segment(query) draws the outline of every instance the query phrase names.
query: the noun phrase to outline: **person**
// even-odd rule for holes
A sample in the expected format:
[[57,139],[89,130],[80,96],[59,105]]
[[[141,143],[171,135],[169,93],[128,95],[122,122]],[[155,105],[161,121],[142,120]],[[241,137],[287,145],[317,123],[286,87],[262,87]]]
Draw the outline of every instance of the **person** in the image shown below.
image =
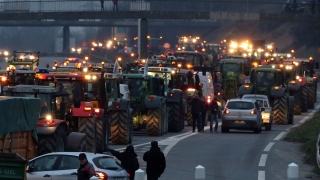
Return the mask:
[[80,180],[88,180],[93,176],[95,175],[95,170],[92,164],[89,162],[88,161],[85,153],[80,153],[78,159],[79,157],[80,165],[80,166],[77,171],[78,171],[77,175],[77,179]]
[[130,180],[134,180],[135,175],[135,171],[139,169],[139,163],[137,158],[137,154],[135,153],[134,148],[132,145],[128,145],[125,150],[124,152],[120,152],[113,150],[109,148],[106,150],[108,151],[119,160],[121,165],[130,175]]
[[113,11],[115,11],[115,8],[117,12],[118,10],[118,0],[112,0],[114,5],[113,7]]
[[42,103],[40,111],[40,117],[44,116],[49,113],[50,113],[49,110],[49,109],[46,102],[44,101],[42,101]]
[[164,171],[166,167],[166,162],[165,157],[163,153],[158,146],[158,142],[156,141],[152,141],[151,143],[151,147],[149,151],[145,152],[143,156],[143,160],[147,163],[146,171],[147,175],[147,180],[158,180],[158,179]]
[[101,6],[101,11],[104,11],[104,0],[100,0]]
[[202,100],[200,98],[200,92],[196,92],[194,95],[193,99],[191,101],[191,110],[193,121],[193,132],[195,132],[195,124],[197,123],[198,132],[200,132],[202,129],[201,115],[201,111],[203,104]]
[[216,99],[214,99],[209,103],[208,108],[209,109],[211,113],[210,124],[210,131],[212,134],[213,130],[213,121],[215,121],[215,129],[214,127],[216,134],[218,131],[218,116],[217,116],[219,112],[219,107],[216,101]]

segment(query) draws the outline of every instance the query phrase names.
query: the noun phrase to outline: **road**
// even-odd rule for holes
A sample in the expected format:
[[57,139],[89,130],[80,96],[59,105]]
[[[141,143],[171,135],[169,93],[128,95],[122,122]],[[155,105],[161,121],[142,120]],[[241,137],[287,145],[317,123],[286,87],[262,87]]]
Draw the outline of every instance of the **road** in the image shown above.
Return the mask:
[[[294,117],[294,124],[290,125],[273,125],[272,130],[267,132],[263,130],[261,134],[254,134],[253,132],[232,130],[228,133],[209,133],[207,125],[205,133],[191,133],[191,126],[186,126],[182,133],[167,133],[166,135],[159,137],[135,136],[133,140],[133,144],[138,155],[141,169],[145,171],[146,164],[142,159],[143,153],[150,149],[150,141],[155,140],[159,141],[159,145],[161,149],[166,155],[167,167],[160,179],[167,180],[177,180],[179,179],[190,180],[194,179],[194,175],[195,167],[199,165],[205,167],[206,175],[206,179],[215,180],[243,180],[245,179],[252,180],[256,179],[261,180],[281,180],[286,179],[287,166],[295,160],[294,154],[290,152],[290,147],[286,147],[286,142],[280,140],[289,132],[289,129],[302,123],[311,118],[313,114],[319,110],[320,106],[320,97],[319,95],[315,105],[315,109]],[[110,148],[121,150],[126,146],[116,145],[111,145]]]

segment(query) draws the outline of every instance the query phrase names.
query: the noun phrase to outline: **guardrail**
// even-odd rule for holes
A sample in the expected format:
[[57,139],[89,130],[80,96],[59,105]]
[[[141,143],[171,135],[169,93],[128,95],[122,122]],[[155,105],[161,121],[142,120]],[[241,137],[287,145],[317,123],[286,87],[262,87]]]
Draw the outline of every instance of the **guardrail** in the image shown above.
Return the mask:
[[[286,0],[281,2],[274,0],[264,1],[236,0],[238,1],[230,0],[220,0],[216,1],[206,0],[191,0],[187,1],[177,0],[155,0],[157,1],[151,0],[119,0],[118,5],[120,11],[181,11],[204,12],[227,12],[250,13],[265,13],[270,14],[275,13],[279,14],[283,10]],[[0,12],[59,12],[82,11],[101,11],[101,5],[99,0],[65,0],[61,1],[45,0],[32,1],[24,0],[17,1],[11,0],[5,0],[5,2],[0,2]],[[110,0],[104,0],[104,7],[105,11],[112,11],[113,7],[113,2]],[[305,13],[311,13],[311,4],[307,3],[304,7]],[[296,5],[301,7],[301,2]]]

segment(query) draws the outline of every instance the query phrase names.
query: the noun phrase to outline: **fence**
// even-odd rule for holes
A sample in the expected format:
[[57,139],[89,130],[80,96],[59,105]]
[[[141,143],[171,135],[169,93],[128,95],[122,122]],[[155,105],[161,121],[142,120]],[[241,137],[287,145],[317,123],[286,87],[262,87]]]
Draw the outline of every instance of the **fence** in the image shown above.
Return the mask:
[[[120,0],[118,3],[119,11],[182,11],[205,12],[211,11],[212,12],[227,12],[250,13],[264,13],[271,14],[275,13],[279,14],[283,10],[286,0],[281,2],[274,0],[265,1],[237,0],[220,0],[216,1],[210,0],[191,0],[187,1],[177,0],[155,0],[138,1],[132,0]],[[12,0],[4,0],[4,2],[0,2],[0,12],[17,12],[21,11],[34,12],[53,12],[76,11],[101,11],[101,5],[99,0],[59,0],[40,0],[36,1],[28,0],[22,0],[18,1]],[[111,0],[104,0],[104,7],[105,11],[112,11],[113,3]],[[310,4],[306,4],[305,11],[310,12]],[[298,6],[302,4],[299,2]]]

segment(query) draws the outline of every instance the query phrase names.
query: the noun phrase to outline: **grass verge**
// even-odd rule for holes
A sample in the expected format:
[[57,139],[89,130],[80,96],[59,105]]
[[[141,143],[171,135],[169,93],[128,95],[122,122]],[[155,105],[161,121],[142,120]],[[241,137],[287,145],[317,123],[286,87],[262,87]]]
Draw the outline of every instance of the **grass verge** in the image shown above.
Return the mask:
[[304,159],[307,164],[314,166],[314,172],[319,175],[320,175],[320,170],[318,166],[317,167],[316,152],[316,146],[319,133],[320,129],[320,111],[319,111],[315,113],[314,117],[307,121],[303,124],[300,126],[294,128],[288,133],[284,139],[285,141],[302,143],[301,149],[305,154],[305,155]]

